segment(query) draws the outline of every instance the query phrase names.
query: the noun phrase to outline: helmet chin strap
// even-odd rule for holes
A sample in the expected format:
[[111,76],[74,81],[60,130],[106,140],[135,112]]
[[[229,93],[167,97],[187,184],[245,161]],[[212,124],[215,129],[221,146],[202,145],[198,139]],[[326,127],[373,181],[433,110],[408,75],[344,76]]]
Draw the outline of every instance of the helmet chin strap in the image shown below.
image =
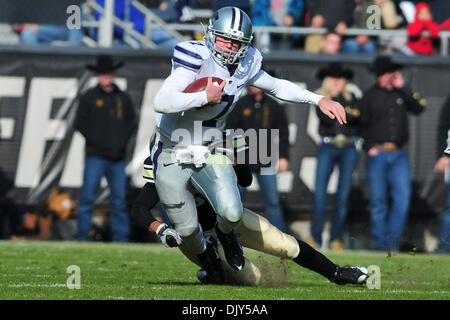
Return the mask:
[[202,23],[204,22],[200,22],[201,25],[203,29],[204,37],[206,37],[207,31],[207,27]]

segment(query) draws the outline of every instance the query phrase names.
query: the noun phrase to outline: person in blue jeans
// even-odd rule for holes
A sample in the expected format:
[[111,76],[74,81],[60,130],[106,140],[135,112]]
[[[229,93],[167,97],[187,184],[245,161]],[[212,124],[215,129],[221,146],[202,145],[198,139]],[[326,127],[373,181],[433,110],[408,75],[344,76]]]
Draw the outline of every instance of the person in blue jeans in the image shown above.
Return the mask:
[[[280,198],[277,183],[277,174],[262,174],[259,172],[253,172],[258,182],[263,200],[264,205],[265,213],[269,221],[281,231],[286,232],[286,225],[284,219],[284,215],[280,203]],[[244,187],[239,186],[241,197],[244,198],[246,191]],[[278,172],[283,172],[286,170],[280,171]]]
[[[382,250],[399,251],[409,209],[411,193],[411,175],[408,155],[405,146],[408,140],[408,113],[418,114],[422,112],[427,102],[420,97],[419,93],[414,93],[406,87],[400,70],[403,65],[393,62],[390,56],[380,55],[374,61],[372,70],[375,74],[377,82],[365,92],[361,101],[361,113],[364,143],[363,148],[366,154],[366,167],[369,189],[371,220],[371,230],[374,250]],[[392,201],[389,205],[389,196]]]
[[[280,26],[291,27],[300,26],[304,13],[304,1],[302,0],[276,1],[266,0],[256,0],[252,2],[251,13],[251,18],[254,26]],[[285,35],[262,33],[260,43],[261,41],[262,50],[277,49],[290,49],[295,41],[299,39],[301,35]]]
[[308,241],[310,245],[318,247],[322,246],[322,234],[326,218],[328,198],[327,189],[331,175],[335,166],[339,167],[339,176],[337,189],[334,198],[334,208],[332,213],[330,241],[329,245],[334,251],[344,248],[342,243],[347,213],[348,201],[352,185],[352,176],[358,160],[358,151],[355,144],[360,134],[360,112],[356,97],[346,89],[347,80],[352,79],[353,73],[351,69],[344,68],[341,63],[331,63],[326,67],[319,69],[317,76],[322,82],[322,86],[315,92],[340,103],[345,106],[347,124],[342,126],[330,121],[317,112],[319,120],[319,133],[322,140],[318,148],[313,209],[310,228],[311,237]]
[[[398,251],[401,244],[401,237],[403,233],[407,218],[409,208],[411,193],[411,180],[410,167],[407,153],[405,149],[389,151],[391,150],[377,149],[373,149],[366,155],[366,166],[369,185],[373,247],[376,250],[385,250]],[[392,205],[388,207],[388,187],[390,187],[390,195],[392,199]]]
[[82,190],[78,205],[77,220],[77,240],[84,241],[91,240],[90,232],[92,224],[91,219],[96,196],[102,177],[105,176],[110,190],[110,225],[113,242],[124,242],[128,241],[130,230],[129,216],[126,210],[126,178],[125,167],[126,147],[136,128],[136,115],[129,95],[119,89],[113,82],[114,72],[123,65],[123,61],[116,64],[110,56],[99,56],[96,65],[88,65],[87,68],[98,75],[99,84],[82,95],[79,101],[79,107],[75,124],[75,128],[85,137],[85,158]]
[[49,44],[54,41],[67,41],[70,46],[77,46],[82,45],[83,33],[82,29],[69,29],[64,25],[40,24],[25,24],[20,27],[20,39],[21,43],[34,45],[35,44]]
[[365,35],[360,35],[355,38],[345,40],[342,44],[341,49],[342,53],[351,53],[356,54],[360,53],[367,54],[376,54],[377,52],[377,48],[375,42],[367,36]]
[[447,192],[445,205],[442,212],[441,217],[439,235],[439,243],[438,252],[445,253],[450,253],[450,176],[449,178],[450,172],[450,94],[446,100],[440,112],[437,134],[437,153],[438,157],[434,169],[436,172],[445,173],[446,187]]

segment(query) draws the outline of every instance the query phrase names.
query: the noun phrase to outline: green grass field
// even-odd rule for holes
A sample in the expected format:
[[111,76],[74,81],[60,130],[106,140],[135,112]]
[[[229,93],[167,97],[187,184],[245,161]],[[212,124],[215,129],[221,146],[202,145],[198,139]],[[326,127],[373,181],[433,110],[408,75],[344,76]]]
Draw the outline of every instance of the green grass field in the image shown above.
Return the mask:
[[[354,265],[378,265],[381,270],[381,289],[369,289],[365,286],[337,286],[326,279],[290,261],[283,260],[246,249],[246,256],[262,269],[265,285],[258,287],[245,287],[224,285],[207,286],[200,284],[196,277],[198,267],[185,258],[177,249],[168,249],[159,244],[123,244],[101,243],[51,242],[22,242],[0,241],[0,299],[156,299],[171,300],[176,299],[241,300],[366,299],[450,299],[450,255],[412,254],[392,254],[356,251],[347,251],[340,253],[324,253],[336,263]],[[65,272],[70,265],[78,265],[81,270],[81,288],[71,290],[66,287],[67,278],[71,275]]]

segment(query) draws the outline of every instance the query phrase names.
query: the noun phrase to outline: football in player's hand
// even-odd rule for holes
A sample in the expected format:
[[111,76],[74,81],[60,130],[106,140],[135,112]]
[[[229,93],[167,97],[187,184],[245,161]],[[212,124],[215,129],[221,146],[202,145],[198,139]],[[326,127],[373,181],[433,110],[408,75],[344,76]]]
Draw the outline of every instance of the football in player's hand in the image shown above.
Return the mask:
[[[204,77],[196,80],[185,88],[184,93],[188,93],[199,92],[205,90],[208,82],[208,77]],[[221,79],[216,77],[212,77],[212,82],[215,86],[219,86],[224,80]]]

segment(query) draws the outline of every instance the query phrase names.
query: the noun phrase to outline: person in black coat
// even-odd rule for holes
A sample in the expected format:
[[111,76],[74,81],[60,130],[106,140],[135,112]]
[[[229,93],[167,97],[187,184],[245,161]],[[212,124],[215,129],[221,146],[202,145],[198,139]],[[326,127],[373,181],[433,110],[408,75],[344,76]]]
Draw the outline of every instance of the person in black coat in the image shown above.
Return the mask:
[[110,202],[111,206],[110,217],[111,232],[113,241],[124,242],[128,240],[130,229],[129,219],[126,210],[126,180],[125,167],[126,147],[136,128],[136,116],[132,102],[128,94],[120,90],[113,82],[114,72],[123,65],[123,62],[114,63],[110,56],[99,56],[96,65],[89,65],[88,69],[98,74],[99,84],[85,93],[80,97],[75,127],[85,137],[85,162],[82,192],[79,200],[77,217],[78,221],[77,230],[77,239],[83,241],[91,240],[89,233],[91,226],[92,211],[101,179],[105,175],[110,191]]
[[[441,108],[437,133],[437,160],[434,169],[437,172],[443,173],[450,169],[450,94]],[[447,176],[446,183],[447,192],[446,201],[441,217],[438,252],[446,253],[450,252],[450,180]]]
[[[381,55],[374,60],[373,69],[377,82],[364,93],[361,103],[361,113],[364,143],[363,148],[366,154],[366,168],[369,185],[370,206],[371,214],[371,231],[373,239],[373,249],[378,250],[390,250],[395,251],[399,250],[409,208],[411,193],[411,176],[409,160],[405,147],[408,141],[408,113],[417,114],[422,112],[426,104],[425,99],[421,98],[419,93],[413,93],[411,89],[405,86],[402,75],[399,71],[403,66],[393,62],[390,56]],[[388,187],[392,201],[388,207]]]

